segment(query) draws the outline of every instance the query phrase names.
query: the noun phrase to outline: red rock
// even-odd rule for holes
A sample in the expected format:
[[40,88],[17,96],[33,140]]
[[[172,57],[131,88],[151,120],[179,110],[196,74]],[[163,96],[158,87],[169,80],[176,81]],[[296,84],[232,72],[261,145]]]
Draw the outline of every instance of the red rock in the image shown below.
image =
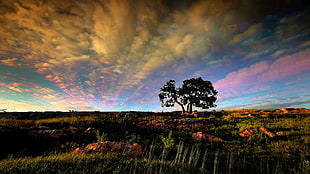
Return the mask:
[[108,141],[104,141],[104,142],[88,144],[85,148],[79,148],[75,149],[72,153],[74,154],[89,153],[105,153],[109,152],[118,153],[123,153],[128,155],[133,158],[138,157],[143,155],[143,150],[142,146],[133,144],[129,144],[122,142],[116,142]]
[[257,131],[256,129],[252,128],[248,129],[246,129],[240,133],[239,132],[239,136],[246,138],[253,134],[253,133]]
[[202,139],[206,139],[205,135],[201,132],[196,132],[198,133],[193,133],[192,136],[193,139],[199,141],[204,140]]
[[198,141],[205,140],[209,141],[210,142],[217,142],[222,141],[224,140],[220,138],[215,136],[200,132],[196,132],[198,133],[193,133],[192,136],[193,139]]
[[224,140],[220,138],[212,135],[206,135],[208,139],[209,142],[219,142]]
[[77,148],[71,153],[76,154],[80,154],[85,152],[85,149],[83,148]]
[[260,127],[259,129],[264,133],[271,138],[275,137],[276,135],[277,134],[273,132],[264,127]]
[[[258,129],[252,128],[248,129],[245,129],[243,132],[239,133],[239,136],[246,138],[250,136],[258,131]],[[276,135],[277,134],[273,132],[264,127],[260,127],[259,130],[260,130],[264,133],[271,138],[275,137]]]

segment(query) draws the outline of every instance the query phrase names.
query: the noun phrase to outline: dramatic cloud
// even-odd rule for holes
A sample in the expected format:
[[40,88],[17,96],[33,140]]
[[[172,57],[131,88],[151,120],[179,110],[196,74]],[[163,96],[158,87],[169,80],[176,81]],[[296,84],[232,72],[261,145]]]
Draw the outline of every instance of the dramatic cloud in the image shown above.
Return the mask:
[[[66,0],[12,0],[10,1],[0,1],[0,99],[14,101],[35,106],[62,110],[71,109],[84,110],[91,109],[114,110],[158,110],[159,104],[157,94],[160,87],[168,80],[175,79],[180,82],[185,79],[197,76],[212,80],[219,91],[221,102],[229,102],[233,96],[247,95],[276,88],[277,84],[269,84],[275,81],[291,81],[293,77],[304,79],[309,72],[309,52],[310,44],[309,3],[304,1],[300,2],[275,0],[277,1],[201,0],[151,0],[147,1],[129,0],[82,0],[78,1]],[[239,92],[241,88],[247,92]]]

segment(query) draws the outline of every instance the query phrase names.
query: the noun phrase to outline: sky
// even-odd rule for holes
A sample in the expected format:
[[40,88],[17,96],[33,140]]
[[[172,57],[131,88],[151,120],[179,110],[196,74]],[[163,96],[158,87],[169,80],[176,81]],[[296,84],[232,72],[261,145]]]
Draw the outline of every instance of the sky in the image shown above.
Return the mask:
[[218,93],[218,97],[216,110],[280,108],[293,107],[310,109],[310,2],[305,0],[176,0],[0,0],[0,108],[9,111],[62,111],[77,110],[124,111],[128,110],[149,111],[157,111],[180,110],[180,108],[162,108],[158,96],[160,88],[169,80],[176,80],[179,87],[185,79],[200,77],[212,82]]

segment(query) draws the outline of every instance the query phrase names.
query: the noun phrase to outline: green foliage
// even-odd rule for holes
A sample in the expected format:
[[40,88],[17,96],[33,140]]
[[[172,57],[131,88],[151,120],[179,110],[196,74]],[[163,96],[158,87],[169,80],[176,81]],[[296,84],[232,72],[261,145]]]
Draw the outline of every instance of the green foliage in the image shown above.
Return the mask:
[[1,118],[0,121],[0,129],[28,129],[34,127],[35,123],[35,121],[33,120],[21,120],[5,118]]
[[96,132],[96,136],[97,142],[100,142],[107,141],[107,134],[104,132],[100,133],[100,130],[97,130]]
[[174,147],[175,143],[174,138],[172,136],[172,131],[170,131],[167,137],[163,136],[161,136],[161,139],[164,145],[164,149],[165,148],[169,149]]
[[136,142],[140,142],[141,140],[141,136],[138,134],[134,133],[130,133],[127,131],[125,131],[126,139],[127,139],[126,143],[133,144],[139,144]]

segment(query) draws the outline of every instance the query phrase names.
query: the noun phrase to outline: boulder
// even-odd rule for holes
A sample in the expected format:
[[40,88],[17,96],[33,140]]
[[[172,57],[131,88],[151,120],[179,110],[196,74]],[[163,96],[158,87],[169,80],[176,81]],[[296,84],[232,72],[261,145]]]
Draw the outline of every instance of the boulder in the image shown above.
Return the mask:
[[239,136],[246,138],[247,138],[253,134],[257,133],[260,130],[261,131],[269,137],[272,138],[276,136],[276,133],[271,131],[268,129],[264,127],[260,127],[259,129],[253,128],[246,129],[243,131],[239,133]]
[[66,133],[64,129],[54,129],[50,130],[31,130],[29,133],[30,136],[41,137],[53,138],[57,139],[66,137],[68,135],[67,132]]
[[106,153],[110,152],[115,153],[121,153],[126,154],[131,157],[133,157],[133,158],[142,156],[144,152],[142,146],[134,144],[130,144],[122,142],[104,141],[105,142],[94,143],[88,144],[86,147],[82,148],[78,148],[76,149],[71,153],[75,154],[90,153]]
[[217,142],[224,141],[224,140],[218,137],[204,133],[200,132],[196,132],[198,133],[193,133],[192,136],[193,139],[199,141],[206,140],[210,142]]
[[86,135],[95,134],[96,133],[96,129],[91,127],[89,127],[82,133]]
[[276,133],[271,131],[268,129],[264,127],[260,127],[259,129],[264,133],[271,138],[272,138],[276,136]]
[[245,130],[239,133],[239,136],[246,138],[248,137],[257,131],[257,129],[253,128],[248,128],[250,129],[245,129]]

